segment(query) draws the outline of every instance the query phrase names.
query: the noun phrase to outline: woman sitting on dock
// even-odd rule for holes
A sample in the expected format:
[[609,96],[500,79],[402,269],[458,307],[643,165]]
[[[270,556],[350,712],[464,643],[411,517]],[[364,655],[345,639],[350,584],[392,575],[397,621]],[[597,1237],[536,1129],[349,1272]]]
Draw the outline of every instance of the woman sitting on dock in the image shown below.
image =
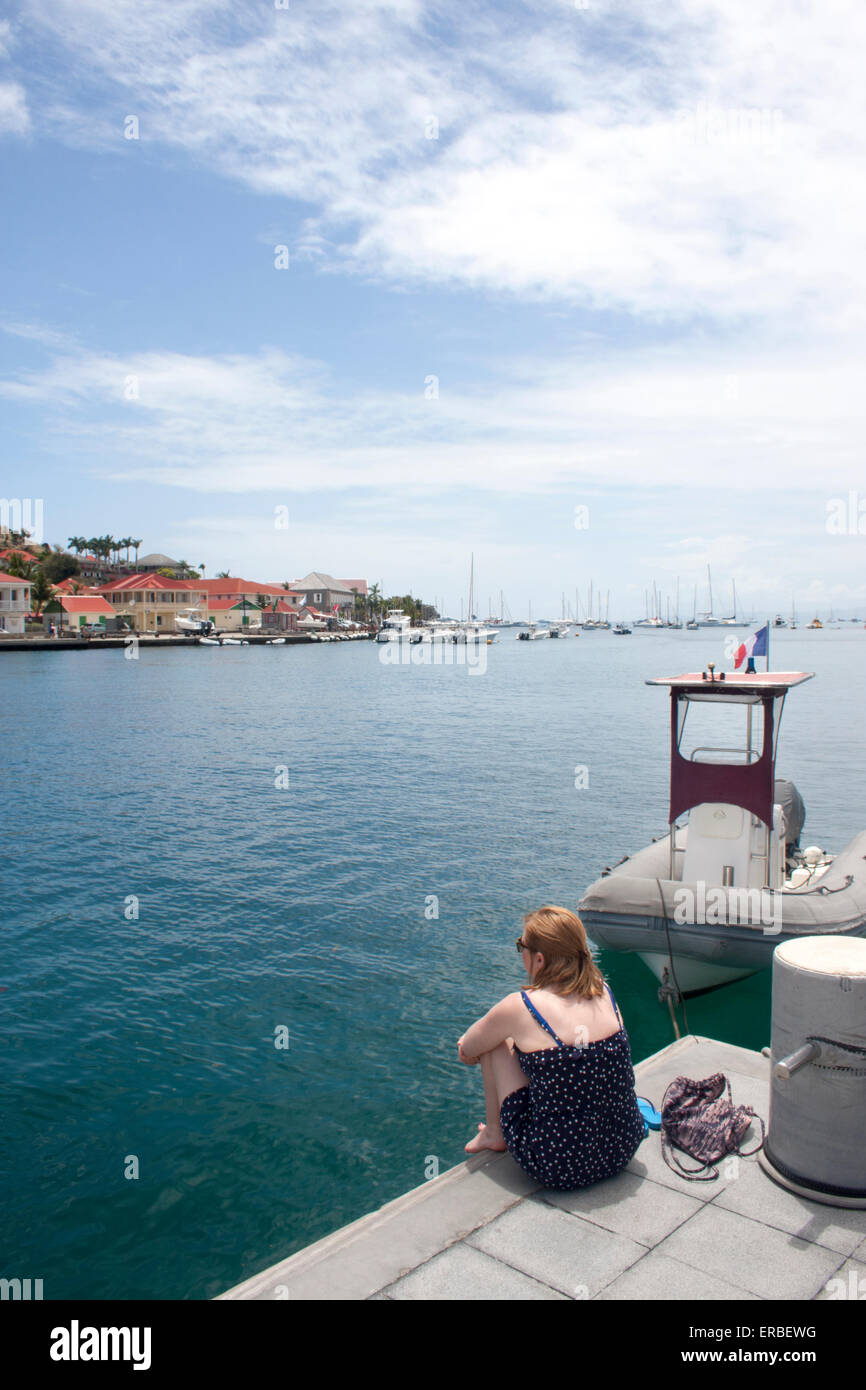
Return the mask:
[[467,1031],[457,1044],[461,1062],[482,1067],[487,1119],[465,1149],[470,1153],[486,1150],[507,1151],[530,1176],[547,1188],[571,1191],[620,1172],[634,1155],[646,1131],[637,1102],[629,1042],[613,996],[591,954],[582,922],[565,908],[546,906],[525,917],[523,936],[516,942],[531,985],[507,996]]

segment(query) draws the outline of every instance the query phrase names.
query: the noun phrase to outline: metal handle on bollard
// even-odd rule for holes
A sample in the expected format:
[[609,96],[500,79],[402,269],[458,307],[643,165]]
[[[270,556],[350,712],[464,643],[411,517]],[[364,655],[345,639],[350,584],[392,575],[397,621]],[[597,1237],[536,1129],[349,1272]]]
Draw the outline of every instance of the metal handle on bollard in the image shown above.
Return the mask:
[[808,1063],[817,1059],[821,1054],[821,1047],[815,1043],[807,1043],[780,1061],[774,1068],[774,1076],[781,1080],[789,1080],[795,1072]]

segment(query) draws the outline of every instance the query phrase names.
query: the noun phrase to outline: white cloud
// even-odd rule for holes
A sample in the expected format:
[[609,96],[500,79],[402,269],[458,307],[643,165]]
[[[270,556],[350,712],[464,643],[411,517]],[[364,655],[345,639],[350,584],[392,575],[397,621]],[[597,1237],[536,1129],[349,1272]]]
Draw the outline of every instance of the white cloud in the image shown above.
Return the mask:
[[738,351],[706,361],[684,346],[587,362],[581,357],[549,363],[502,362],[495,381],[453,380],[442,384],[440,399],[427,400],[422,380],[415,391],[347,391],[322,365],[274,349],[211,358],[156,351],[119,357],[80,349],[58,350],[51,365],[0,381],[0,398],[49,408],[45,415],[70,456],[77,454],[100,476],[195,488],[203,493],[331,492],[349,489],[398,489],[403,497],[482,491],[529,494],[604,486],[743,490],[759,486],[788,491],[858,487],[862,479],[863,361],[847,348],[838,359],[814,365],[756,348],[754,357]]
[[26,135],[30,130],[31,122],[24,88],[17,82],[0,81],[0,134]]
[[[119,141],[118,92],[140,118],[142,139],[175,146],[255,189],[306,201],[313,209],[303,234],[307,255],[396,281],[445,282],[677,318],[808,314],[815,323],[862,322],[864,207],[859,197],[865,125],[860,57],[866,38],[866,13],[856,0],[842,0],[830,13],[820,0],[805,0],[782,21],[772,0],[690,0],[651,10],[639,1],[581,11],[555,0],[522,10],[468,11],[456,4],[436,10],[406,2],[238,10],[229,0],[174,0],[122,7],[106,0],[58,0],[48,8],[31,0],[29,26],[70,51],[105,97],[86,111],[71,80],[54,79],[58,137]],[[438,139],[428,139],[430,116],[438,121]]]

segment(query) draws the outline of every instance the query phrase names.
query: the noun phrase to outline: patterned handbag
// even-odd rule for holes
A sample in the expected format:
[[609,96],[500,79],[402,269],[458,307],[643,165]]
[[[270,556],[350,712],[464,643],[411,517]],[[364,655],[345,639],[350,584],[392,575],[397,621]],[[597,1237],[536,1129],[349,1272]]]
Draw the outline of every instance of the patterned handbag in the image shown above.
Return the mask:
[[[695,1080],[682,1076],[677,1077],[667,1088],[662,1105],[661,1141],[663,1155],[668,1166],[690,1180],[715,1180],[719,1171],[712,1166],[731,1153],[747,1157],[758,1152],[763,1145],[765,1137],[764,1122],[750,1106],[733,1106],[729,1081],[721,1072],[702,1080]],[[743,1139],[754,1118],[761,1124],[761,1140],[753,1150],[741,1150]],[[680,1150],[700,1164],[697,1169],[685,1169],[675,1150]]]

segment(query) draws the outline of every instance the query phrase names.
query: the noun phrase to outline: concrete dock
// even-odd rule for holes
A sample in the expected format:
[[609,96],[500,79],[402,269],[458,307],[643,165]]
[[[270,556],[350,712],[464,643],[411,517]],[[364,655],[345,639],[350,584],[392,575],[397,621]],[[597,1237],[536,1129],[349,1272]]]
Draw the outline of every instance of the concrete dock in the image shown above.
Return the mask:
[[[662,1158],[659,1133],[650,1132],[627,1169],[614,1178],[569,1194],[540,1189],[506,1154],[480,1154],[220,1295],[227,1300],[812,1300],[866,1296],[866,1210],[851,1210],[806,1200],[776,1185],[753,1157],[723,1160],[717,1181],[689,1182],[670,1169]],[[770,1062],[761,1053],[689,1035],[636,1065],[637,1091],[659,1107],[667,1084],[679,1074],[701,1079],[721,1070],[730,1078],[734,1103],[751,1105],[766,1123],[769,1114]],[[761,1127],[752,1125],[743,1147],[754,1147]],[[474,1128],[472,1114],[467,1115],[467,1139]]]

